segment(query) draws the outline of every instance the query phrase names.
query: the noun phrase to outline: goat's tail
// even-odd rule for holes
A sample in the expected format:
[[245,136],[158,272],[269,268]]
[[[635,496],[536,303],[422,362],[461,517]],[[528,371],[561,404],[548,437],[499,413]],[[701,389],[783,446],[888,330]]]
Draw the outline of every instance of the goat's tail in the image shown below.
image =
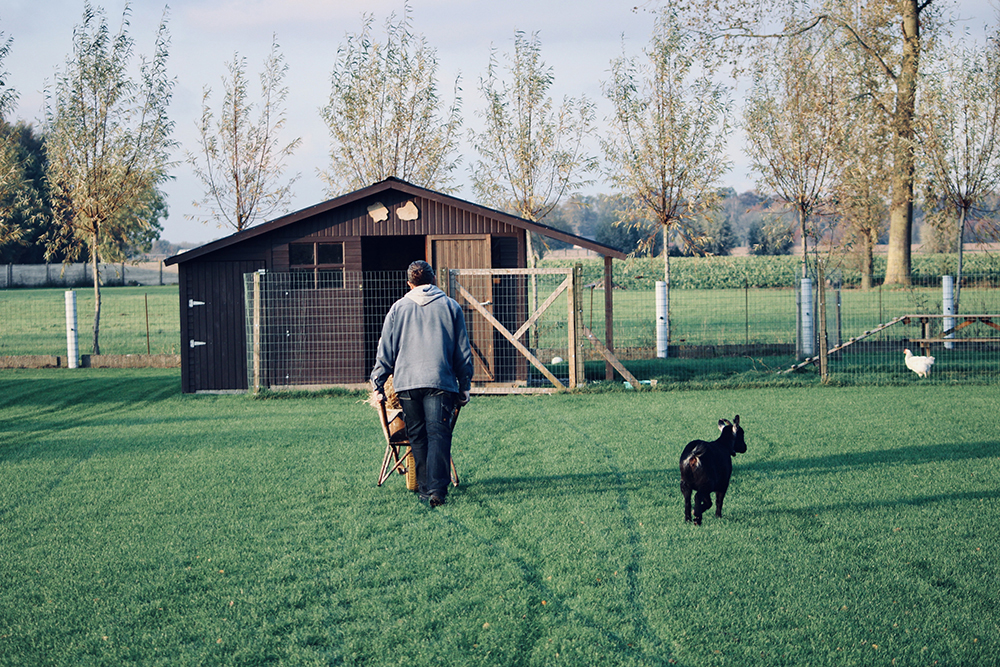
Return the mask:
[[707,482],[707,476],[704,465],[698,453],[694,453],[686,458],[683,462],[681,467],[682,477],[687,480],[691,488],[699,488]]

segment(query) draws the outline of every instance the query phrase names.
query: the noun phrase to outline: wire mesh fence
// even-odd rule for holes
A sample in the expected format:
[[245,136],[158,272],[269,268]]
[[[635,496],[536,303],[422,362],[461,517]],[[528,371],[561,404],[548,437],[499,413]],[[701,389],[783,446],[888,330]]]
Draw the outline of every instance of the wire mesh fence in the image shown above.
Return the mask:
[[[670,292],[669,341],[666,358],[658,358],[656,296],[653,289],[613,290],[614,354],[637,378],[665,384],[729,380],[819,376],[819,361],[788,371],[819,352],[822,327],[815,284],[809,309],[814,313],[811,353],[804,353],[801,337],[802,306],[797,285],[782,288],[674,289]],[[881,286],[866,290],[827,280],[824,297],[829,377],[849,383],[886,383],[918,379],[905,363],[903,350],[936,359],[926,382],[992,382],[1000,378],[1000,283],[994,275],[964,275],[957,316],[947,318],[942,277],[920,278],[908,287]],[[364,383],[370,373],[385,312],[407,291],[404,271],[359,273],[249,274],[247,280],[248,369],[263,386],[281,386]],[[533,275],[459,275],[458,282],[476,305],[445,280],[440,285],[463,305],[475,351],[477,382],[528,388],[555,386],[550,376],[566,385],[572,370],[571,316],[603,342],[607,340],[604,286],[595,282],[580,288],[575,315],[570,312],[566,270]],[[179,354],[181,350],[177,286],[103,288],[99,341],[103,354]],[[0,356],[66,354],[65,289],[17,289],[0,291]],[[92,290],[76,289],[80,353],[91,353],[94,306]],[[586,381],[607,379],[608,365],[595,347],[584,340],[580,347]],[[254,275],[261,275],[258,311],[252,304]]]
[[[178,288],[174,285],[159,287],[118,287],[102,289],[98,341],[101,353],[118,355],[139,354],[178,354],[180,348]],[[0,356],[29,355],[46,355],[59,356],[67,354],[67,324],[65,298],[66,289],[16,289],[0,291]],[[93,351],[95,300],[93,289],[75,289],[79,353],[90,355]]]
[[[818,373],[822,321],[818,305],[818,290],[814,287],[810,302],[812,339],[804,345],[802,330],[803,310],[798,287],[760,289],[672,290],[670,298],[670,343],[667,359],[656,358],[656,327],[655,296],[652,290],[631,290],[615,294],[615,354],[633,361],[628,364],[635,374],[665,382],[679,382],[692,379],[715,380],[744,375],[750,377],[786,373],[806,359],[814,360],[793,372],[797,374]],[[942,277],[924,277],[905,287],[881,286],[866,290],[839,284],[835,280],[825,282],[825,338],[831,379],[852,382],[895,382],[914,374],[904,363],[904,350],[910,348],[915,356],[935,356],[931,377],[955,381],[993,381],[1000,377],[1000,286],[994,276],[964,275],[958,315],[946,319]],[[588,379],[599,379],[600,369],[588,369]],[[942,339],[952,327],[956,329],[945,343]]]
[[306,387],[315,385],[364,383],[373,364],[382,321],[392,303],[406,293],[405,272],[355,272],[331,271],[279,273],[261,271],[245,275],[248,386],[254,389],[277,387]]
[[[330,384],[360,384],[366,382],[374,361],[383,321],[391,306],[408,292],[405,271],[387,272],[336,272],[334,276],[322,272],[305,274],[260,272],[245,275],[248,385],[253,388],[296,387]],[[567,324],[568,304],[565,283],[568,270],[553,270],[536,276],[516,275],[462,275],[456,280],[443,280],[440,285],[463,305],[475,366],[474,382],[515,387],[541,386],[552,382],[548,376],[566,376],[571,348]],[[542,303],[546,307],[528,322],[528,307],[536,312]],[[522,352],[527,348],[539,363],[535,367]],[[497,325],[509,332],[506,337]]]

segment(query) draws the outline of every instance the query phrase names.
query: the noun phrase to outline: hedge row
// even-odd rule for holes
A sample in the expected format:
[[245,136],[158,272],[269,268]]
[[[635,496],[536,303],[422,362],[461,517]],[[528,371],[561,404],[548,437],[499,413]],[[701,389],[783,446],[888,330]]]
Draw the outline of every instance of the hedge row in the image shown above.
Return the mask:
[[[671,287],[678,289],[735,289],[747,287],[762,288],[785,288],[794,286],[801,277],[801,258],[792,256],[747,256],[743,257],[687,257],[671,258]],[[616,260],[613,265],[613,280],[618,287],[626,289],[653,289],[656,281],[663,279],[663,258],[640,258],[623,262]],[[954,275],[957,267],[957,254],[914,254],[911,259],[911,276],[915,284],[937,284],[942,275]],[[967,278],[995,283],[1000,281],[1000,257],[990,253],[966,253],[963,258],[963,275]],[[557,268],[573,267],[577,262],[583,265],[586,285],[603,279],[603,260],[599,259],[581,260],[543,260],[541,266]],[[860,286],[861,273],[853,268],[835,267],[827,270],[827,278],[839,278],[845,286]],[[877,286],[885,280],[886,256],[875,256],[874,282]]]

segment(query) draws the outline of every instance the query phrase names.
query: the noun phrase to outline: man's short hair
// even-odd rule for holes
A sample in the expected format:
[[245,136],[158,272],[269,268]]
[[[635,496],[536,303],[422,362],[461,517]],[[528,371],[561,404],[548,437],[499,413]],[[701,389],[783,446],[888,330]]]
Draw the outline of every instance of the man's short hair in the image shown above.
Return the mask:
[[436,284],[435,274],[433,269],[426,261],[418,260],[410,264],[407,271],[407,281],[411,284],[415,286],[430,284]]

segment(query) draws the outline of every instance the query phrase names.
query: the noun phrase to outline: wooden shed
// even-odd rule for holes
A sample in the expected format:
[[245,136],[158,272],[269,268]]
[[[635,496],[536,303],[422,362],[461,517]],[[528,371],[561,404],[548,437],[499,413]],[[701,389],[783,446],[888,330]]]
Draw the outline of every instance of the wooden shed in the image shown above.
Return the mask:
[[328,364],[298,364],[297,385],[348,385],[366,382],[377,339],[377,328],[390,304],[406,290],[397,278],[390,288],[360,277],[403,271],[413,259],[424,259],[437,269],[524,269],[529,231],[591,250],[605,256],[605,275],[610,276],[611,258],[624,259],[622,252],[587,239],[396,179],[390,178],[370,186],[262,224],[167,259],[165,263],[178,265],[182,370],[182,388],[185,393],[248,390],[248,368],[255,363],[252,349],[248,351],[248,330],[261,324],[261,314],[246,311],[252,276],[291,276],[294,284],[283,293],[296,292],[294,311],[321,313],[322,331],[302,337],[298,316],[269,314],[269,322],[281,324],[285,336],[299,341],[295,354],[306,354],[310,345],[319,351],[322,341],[343,341],[343,347],[318,353],[333,360]]

